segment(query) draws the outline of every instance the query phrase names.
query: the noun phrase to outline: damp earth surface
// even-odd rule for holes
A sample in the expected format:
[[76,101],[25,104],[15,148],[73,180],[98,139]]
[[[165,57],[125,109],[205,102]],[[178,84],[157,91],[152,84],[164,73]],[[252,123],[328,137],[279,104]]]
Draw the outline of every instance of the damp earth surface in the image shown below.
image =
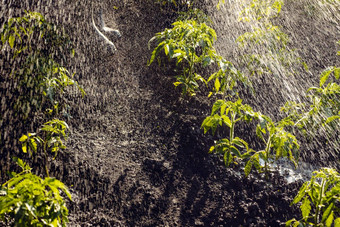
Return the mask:
[[[276,165],[268,180],[261,174],[252,173],[248,178],[244,177],[242,165],[227,169],[219,156],[208,154],[209,148],[216,138],[203,132],[200,127],[205,117],[209,115],[213,101],[203,92],[193,97],[182,97],[179,90],[173,86],[174,78],[173,65],[147,65],[151,52],[148,48],[148,41],[158,32],[170,27],[177,14],[170,9],[162,9],[151,0],[60,0],[56,1],[24,0],[1,0],[1,22],[26,10],[37,11],[53,22],[63,26],[75,44],[75,57],[65,63],[88,94],[83,98],[71,95],[72,107],[68,123],[72,129],[67,144],[68,149],[62,152],[51,166],[50,174],[65,183],[71,190],[73,201],[68,203],[70,215],[70,226],[283,226],[286,221],[296,216],[299,212],[298,206],[289,206],[300,186],[314,168],[327,165],[338,168],[335,161],[339,159],[339,149],[330,144],[318,150],[318,144],[304,141],[301,151],[301,161],[306,163],[297,171],[283,161],[279,172]],[[318,82],[318,76],[326,67],[340,64],[336,54],[336,42],[340,36],[340,10],[329,11],[329,16],[320,16],[317,9],[307,8],[315,0],[286,1],[280,17],[274,19],[290,37],[290,48],[309,65],[309,72],[296,71],[294,76],[286,77],[278,67],[277,76],[252,78],[255,88],[262,91],[253,96],[246,96],[243,101],[276,119],[280,117],[279,106],[289,100],[303,98],[303,91]],[[202,0],[196,3],[211,17],[217,36],[216,48],[225,58],[238,65],[242,52],[234,40],[247,30],[247,26],[238,21],[234,1],[229,1],[218,11],[214,1]],[[113,54],[100,38],[92,26],[91,14],[97,15],[100,10],[106,25],[119,30],[122,37],[112,39],[117,50]],[[255,136],[246,127],[237,129],[237,133],[256,146]],[[2,164],[9,162],[8,157],[1,157]],[[99,25],[99,17],[94,18]]]

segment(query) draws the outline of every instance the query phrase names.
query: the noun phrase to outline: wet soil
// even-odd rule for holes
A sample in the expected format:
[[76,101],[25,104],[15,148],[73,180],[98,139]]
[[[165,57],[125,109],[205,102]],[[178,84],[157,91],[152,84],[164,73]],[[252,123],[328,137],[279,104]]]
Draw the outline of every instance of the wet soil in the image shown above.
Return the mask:
[[[152,36],[170,25],[176,13],[169,10],[162,10],[151,1],[144,0],[104,1],[30,1],[4,1],[7,9],[18,10],[28,9],[36,10],[48,16],[47,18],[64,25],[71,35],[76,45],[76,56],[67,63],[72,71],[76,71],[76,78],[88,94],[82,98],[74,92],[70,97],[72,107],[70,120],[71,134],[67,142],[68,149],[59,155],[56,161],[51,163],[51,174],[68,185],[72,193],[73,201],[69,202],[70,218],[70,226],[283,226],[285,221],[298,215],[298,208],[289,206],[302,181],[288,184],[283,177],[273,173],[267,180],[261,175],[251,174],[249,178],[245,178],[239,165],[232,169],[226,169],[220,157],[208,154],[208,150],[216,137],[204,135],[200,127],[202,121],[209,113],[213,99],[208,99],[203,92],[194,97],[188,98],[181,97],[180,90],[173,88],[174,74],[172,65],[159,65],[146,66],[151,51],[146,46]],[[338,23],[319,33],[311,28],[310,33],[317,32],[316,36],[309,35],[314,38],[313,44],[323,41],[318,48],[318,57],[312,60],[308,58],[313,47],[300,44],[301,55],[312,64],[313,75],[326,66],[338,63],[332,55],[328,55],[329,51],[334,51]],[[103,9],[104,19],[107,25],[120,30],[123,37],[114,41],[118,51],[113,55],[106,51],[106,46],[100,41],[91,24],[91,10],[93,6],[95,16],[99,9]],[[271,91],[275,89],[269,78],[261,86],[272,88],[258,99],[246,98],[252,104],[270,111],[274,103],[281,102],[273,99]],[[218,43],[218,49],[229,57],[236,53],[230,53],[228,48],[236,48],[229,37],[221,35],[223,40]],[[201,1],[205,11],[211,14],[216,24],[223,17],[209,1]],[[237,131],[251,143],[253,135],[245,126]],[[294,33],[293,46],[304,35],[303,31],[287,30]],[[226,34],[228,29],[237,31],[237,27],[224,27],[215,25],[219,34]],[[305,16],[297,13],[297,20],[284,24],[301,23],[307,27],[314,25],[309,21],[303,23],[299,19]],[[228,12],[228,4],[224,10],[222,14]],[[291,18],[287,14],[284,19]]]

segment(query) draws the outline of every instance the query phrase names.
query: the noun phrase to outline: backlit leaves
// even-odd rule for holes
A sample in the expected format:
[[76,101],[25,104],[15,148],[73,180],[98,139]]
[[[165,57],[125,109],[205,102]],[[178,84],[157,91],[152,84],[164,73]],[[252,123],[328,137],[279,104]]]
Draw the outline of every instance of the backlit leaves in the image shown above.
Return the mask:
[[318,171],[314,171],[310,181],[305,182],[294,199],[292,204],[296,204],[303,200],[300,208],[302,213],[303,219],[301,220],[292,219],[287,222],[285,226],[289,226],[292,224],[297,225],[301,224],[305,226],[306,225],[325,226],[338,226],[339,224],[340,206],[339,208],[340,196],[340,174],[333,169],[329,168],[323,168]]
[[214,30],[204,23],[200,23],[195,20],[189,19],[190,20],[177,21],[172,24],[174,28],[170,29],[166,29],[162,32],[156,34],[149,42],[149,49],[150,47],[150,43],[157,39],[158,43],[152,52],[148,65],[152,63],[161,52],[162,49],[169,60],[174,59],[177,67],[181,68],[181,74],[176,77],[177,81],[173,84],[176,86],[182,85],[183,94],[194,95],[199,86],[198,81],[206,83],[204,78],[195,73],[195,66],[199,64],[207,66],[215,62],[221,56],[218,56],[213,46],[213,44],[217,37]]
[[21,159],[16,159],[19,166],[24,170],[0,186],[0,219],[4,218],[4,215],[8,215],[16,221],[16,225],[21,226],[65,226],[68,221],[68,210],[64,200],[60,192],[63,192],[71,201],[71,195],[66,186],[61,182],[53,178],[47,178],[43,179],[31,173],[31,170],[28,165],[24,163]]

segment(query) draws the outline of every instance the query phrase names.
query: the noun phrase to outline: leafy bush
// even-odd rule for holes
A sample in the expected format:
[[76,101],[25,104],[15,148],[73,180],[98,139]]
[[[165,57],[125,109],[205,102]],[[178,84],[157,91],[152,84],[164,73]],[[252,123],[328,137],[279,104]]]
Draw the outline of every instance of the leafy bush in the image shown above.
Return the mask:
[[251,83],[247,77],[242,74],[239,70],[237,70],[231,62],[222,58],[218,60],[219,69],[220,70],[214,73],[208,78],[207,83],[211,81],[215,82],[214,83],[214,87],[213,85],[212,90],[209,94],[209,97],[214,94],[218,94],[223,96],[224,97],[228,96],[228,91],[230,95],[231,96],[238,95],[234,88],[238,85],[239,81],[244,87],[249,89],[253,92],[254,91]]
[[[225,165],[228,166],[236,159],[247,160],[245,167],[245,175],[248,176],[253,166],[260,172],[264,171],[267,175],[269,171],[269,164],[275,160],[284,157],[288,158],[296,167],[299,154],[298,151],[299,147],[296,137],[284,130],[285,122],[274,123],[270,118],[258,112],[254,112],[250,106],[242,104],[242,100],[240,99],[235,102],[220,100],[216,101],[212,109],[211,115],[206,118],[202,123],[202,127],[205,133],[210,130],[214,134],[217,128],[226,125],[229,129],[229,138],[225,138],[217,141],[215,145],[210,148],[210,153],[214,152],[218,154],[223,154]],[[240,121],[250,122],[254,119],[260,122],[257,126],[256,131],[257,136],[265,143],[265,150],[256,151],[248,147],[248,143],[242,139],[234,136],[235,124]],[[264,165],[260,164],[264,161]]]
[[286,226],[325,226],[329,227],[332,226],[339,227],[340,225],[340,174],[333,169],[329,168],[324,168],[320,170],[313,172],[313,174],[310,181],[305,182],[300,189],[293,201],[292,204],[296,204],[301,201],[300,209],[302,214],[302,219],[298,220],[292,219],[286,222]]
[[207,25],[211,25],[212,23],[212,21],[210,17],[205,14],[202,10],[195,8],[190,8],[187,10],[182,12],[178,12],[178,16],[176,20],[179,21],[194,20],[198,23],[206,23]]
[[[67,52],[74,52],[69,38],[61,29],[46,21],[40,13],[26,11],[26,15],[22,17],[10,18],[1,29],[1,45],[2,53],[10,67],[5,67],[4,74],[2,80],[7,87],[6,96],[10,97],[8,101],[2,102],[2,107],[6,107],[4,116],[10,118],[0,122],[1,124],[6,123],[6,127],[0,127],[5,133],[0,133],[1,144],[4,140],[8,146],[16,136],[8,136],[9,132],[15,135],[22,132],[28,123],[34,126],[40,121],[49,119],[40,129],[38,133],[28,133],[20,138],[23,153],[28,153],[31,157],[42,158],[47,178],[43,179],[31,173],[31,168],[20,159],[16,159],[17,163],[23,170],[20,174],[12,173],[12,178],[1,186],[0,201],[0,218],[6,220],[9,216],[14,226],[66,226],[68,211],[61,193],[62,190],[71,200],[71,195],[63,183],[49,176],[48,166],[50,153],[54,154],[54,159],[60,149],[66,148],[63,142],[67,137],[66,131],[69,127],[65,122],[55,118],[65,109],[66,105],[64,94],[69,86],[76,85],[84,96],[84,91],[72,77],[66,68],[57,63],[66,61]],[[1,146],[1,151],[7,152],[8,147]]]
[[194,20],[188,20],[184,21],[177,21],[173,23],[173,29],[165,29],[165,31],[158,33],[149,41],[149,47],[151,42],[157,38],[158,43],[157,47],[153,50],[149,63],[149,65],[154,61],[159,52],[163,50],[170,60],[175,58],[177,67],[181,64],[181,74],[176,77],[177,81],[173,84],[177,86],[181,85],[183,94],[195,95],[195,91],[199,86],[198,81],[206,82],[202,76],[195,72],[195,66],[198,64],[205,66],[209,65],[217,59],[219,58],[213,46],[214,41],[217,37],[215,31],[204,23],[199,23]]
[[0,219],[6,220],[4,219],[9,216],[16,226],[65,226],[68,221],[68,211],[63,198],[60,193],[60,190],[67,195],[71,201],[71,196],[66,186],[61,182],[53,178],[48,177],[44,179],[31,173],[31,168],[20,159],[16,159],[17,164],[22,168],[22,173],[12,173],[13,177],[2,185],[0,189]]
[[309,99],[310,100],[309,104],[303,103],[287,102],[284,107],[280,109],[288,114],[287,119],[291,120],[297,127],[307,133],[307,130],[311,133],[317,129],[331,123],[336,120],[340,118],[340,87],[338,83],[332,82],[326,83],[329,79],[330,75],[334,74],[334,79],[339,80],[340,78],[340,68],[334,67],[330,67],[321,74],[320,79],[319,87],[312,87],[307,90]]
[[186,6],[191,7],[192,5],[195,1],[196,0],[190,0],[192,1],[188,0],[153,0],[156,2],[164,6],[167,5],[172,5],[176,7]]
[[14,106],[10,107],[15,110],[17,116],[21,119],[26,119],[33,115],[42,111],[43,108],[47,108],[56,107],[56,102],[59,101],[59,107],[63,104],[61,96],[69,85],[77,85],[84,96],[84,92],[66,69],[58,64],[57,61],[66,61],[63,56],[66,56],[65,52],[74,52],[69,38],[63,31],[47,21],[40,13],[34,12],[26,12],[26,16],[11,18],[4,25],[1,30],[1,44],[0,48],[7,51],[8,55],[14,57],[7,59],[8,63],[12,66],[4,78],[12,83],[11,92],[14,96]]
[[249,150],[247,142],[238,137],[235,137],[234,132],[235,128],[235,124],[239,121],[243,120],[249,122],[256,116],[258,116],[258,113],[255,113],[250,106],[242,104],[242,100],[240,98],[238,101],[234,102],[222,100],[218,100],[213,104],[211,115],[206,118],[203,122],[201,127],[203,128],[205,133],[211,130],[213,134],[216,132],[217,127],[225,125],[229,128],[229,139],[227,138],[222,139],[216,142],[216,144],[210,148],[210,153],[214,152],[223,155],[225,165],[228,166],[236,159],[243,159],[247,154]]
[[241,15],[240,20],[245,21],[267,21],[270,19],[278,16],[281,10],[284,3],[284,1],[282,0],[252,0],[248,1],[248,0],[243,4],[243,9],[241,12],[240,17]]
[[[245,167],[245,175],[247,176],[251,171],[253,165],[260,173],[263,169],[267,175],[269,171],[269,165],[275,160],[282,158],[288,158],[297,168],[297,164],[299,156],[299,145],[297,140],[295,136],[288,132],[283,129],[287,122],[282,121],[275,124],[269,117],[264,115],[260,115],[259,118],[260,122],[257,126],[256,130],[256,134],[265,144],[265,149],[255,152],[251,151],[249,154],[251,155]],[[261,161],[263,161],[265,165],[261,165]]]
[[[207,82],[214,81],[214,88],[210,95],[218,93],[223,94],[228,90],[232,90],[239,80],[246,85],[250,84],[248,80],[234,67],[232,63],[224,59],[222,56],[218,55],[213,45],[216,38],[216,34],[214,30],[204,23],[200,23],[195,20],[191,19],[189,20],[179,21],[173,22],[173,29],[165,29],[165,31],[158,33],[149,41],[149,49],[150,47],[150,43],[154,40],[159,41],[157,46],[153,51],[149,62],[149,66],[163,49],[169,60],[175,59],[177,68],[179,66],[181,74],[176,76],[177,81],[173,84],[176,86],[182,86],[182,94],[194,95],[199,86],[198,81],[207,84]],[[220,69],[219,71],[211,75],[207,80],[196,72],[198,66],[202,66],[204,67],[212,64],[217,63]]]
[[[45,171],[47,176],[49,177],[48,164],[48,153],[54,153],[54,158],[56,157],[60,149],[64,149],[67,147],[63,143],[63,139],[67,139],[66,130],[68,129],[68,125],[63,121],[56,119],[44,123],[40,131],[44,135],[41,137],[35,133],[28,133],[27,135],[23,135],[19,140],[22,144],[22,151],[27,154],[27,151],[31,157],[38,155],[42,157],[45,163]],[[41,151],[41,153],[37,154],[38,151]]]

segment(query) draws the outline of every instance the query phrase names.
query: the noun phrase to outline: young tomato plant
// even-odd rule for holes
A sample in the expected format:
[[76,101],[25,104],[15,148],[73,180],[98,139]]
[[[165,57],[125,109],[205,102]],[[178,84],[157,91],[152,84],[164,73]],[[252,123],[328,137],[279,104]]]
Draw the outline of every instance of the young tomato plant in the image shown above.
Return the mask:
[[224,98],[227,94],[227,92],[230,92],[232,96],[238,93],[234,91],[234,87],[236,87],[239,81],[240,82],[244,85],[244,87],[250,88],[251,91],[253,91],[253,88],[251,83],[248,78],[244,76],[241,72],[234,67],[232,63],[222,58],[221,58],[217,60],[220,70],[214,73],[208,78],[207,83],[213,81],[214,85],[211,92],[209,93],[209,97],[214,94],[216,95],[218,94],[223,96]]
[[13,177],[0,186],[0,219],[5,221],[5,217],[9,217],[15,222],[15,226],[51,226],[55,227],[60,226],[65,226],[68,221],[68,211],[63,198],[60,193],[61,191],[66,194],[71,201],[71,195],[67,188],[63,183],[56,179],[48,177],[44,179],[31,173],[31,168],[20,159],[15,159],[18,165],[22,168],[22,172],[18,173],[12,173]]
[[[292,124],[303,130],[307,133],[308,128],[308,133],[312,133],[312,131],[319,128],[324,126],[333,124],[334,122],[333,128],[336,128],[336,120],[340,119],[340,85],[336,81],[332,82],[326,83],[329,79],[330,75],[334,74],[334,80],[340,80],[340,68],[334,67],[330,67],[321,74],[320,79],[319,87],[312,87],[307,90],[310,101],[310,105],[303,103],[287,102],[284,107],[280,109],[288,114],[287,119],[295,123]],[[331,131],[330,128],[326,131]]]
[[196,72],[196,66],[201,65],[205,66],[209,65],[221,57],[217,55],[215,48],[213,46],[214,41],[217,37],[215,31],[204,23],[199,23],[194,20],[187,20],[183,21],[177,21],[173,23],[173,28],[156,34],[149,42],[149,48],[151,41],[155,40],[159,41],[157,46],[153,51],[149,62],[149,66],[153,62],[158,54],[163,50],[166,56],[170,59],[175,59],[176,65],[180,67],[181,74],[176,77],[177,81],[173,84],[176,86],[182,86],[182,93],[185,94],[194,95],[199,86],[198,81],[206,82],[204,78]]
[[340,226],[340,176],[338,172],[333,169],[329,168],[324,168],[320,170],[313,172],[313,174],[310,181],[305,182],[300,189],[293,201],[292,204],[296,204],[302,202],[300,206],[301,211],[302,215],[302,219],[298,220],[294,218],[286,222],[286,226],[325,226],[329,227],[333,226],[338,227]]
[[27,12],[23,17],[10,18],[2,27],[0,32],[1,38],[0,47],[5,52],[4,56],[12,56],[7,59],[9,65],[14,66],[4,72],[3,78],[10,84],[13,84],[10,91],[13,95],[13,101],[10,108],[15,110],[17,116],[21,119],[28,119],[36,113],[41,112],[42,108],[54,106],[56,101],[62,102],[61,96],[64,92],[66,87],[73,85],[77,85],[83,96],[86,93],[79,86],[70,73],[58,63],[60,60],[67,61],[65,52],[70,52],[74,53],[69,37],[65,34],[63,30],[48,22],[40,13],[34,12]]
[[217,141],[215,145],[210,148],[210,153],[214,152],[218,154],[222,154],[224,158],[224,162],[227,167],[236,159],[243,159],[247,155],[249,150],[247,142],[240,138],[235,136],[234,132],[235,130],[235,124],[241,120],[249,122],[259,114],[254,112],[251,107],[247,105],[243,105],[241,98],[235,102],[228,101],[222,100],[217,100],[214,104],[212,110],[211,115],[206,118],[203,122],[201,127],[203,128],[205,133],[211,130],[213,134],[216,132],[217,127],[221,127],[225,124],[229,129],[229,138],[225,138]]
[[28,133],[27,135],[23,135],[19,140],[22,144],[22,150],[25,154],[28,152],[30,156],[37,155],[37,150],[42,150],[42,153],[39,155],[42,155],[45,162],[45,171],[47,176],[49,177],[48,164],[48,152],[54,153],[54,158],[56,157],[60,149],[64,149],[67,147],[63,143],[63,139],[67,139],[66,131],[69,128],[66,122],[56,119],[54,119],[45,123],[40,130],[44,136],[40,137],[35,133]]
[[[296,167],[297,165],[299,153],[299,145],[295,136],[290,133],[285,131],[284,127],[287,123],[282,121],[276,124],[268,117],[264,115],[260,115],[258,119],[261,122],[257,125],[256,132],[257,136],[265,143],[265,149],[255,152],[251,152],[251,155],[245,166],[245,175],[248,176],[251,171],[253,165],[257,170],[261,172],[262,170],[266,173],[267,177],[269,172],[271,162],[280,158],[285,157],[289,159]],[[261,166],[261,161],[265,163]]]

